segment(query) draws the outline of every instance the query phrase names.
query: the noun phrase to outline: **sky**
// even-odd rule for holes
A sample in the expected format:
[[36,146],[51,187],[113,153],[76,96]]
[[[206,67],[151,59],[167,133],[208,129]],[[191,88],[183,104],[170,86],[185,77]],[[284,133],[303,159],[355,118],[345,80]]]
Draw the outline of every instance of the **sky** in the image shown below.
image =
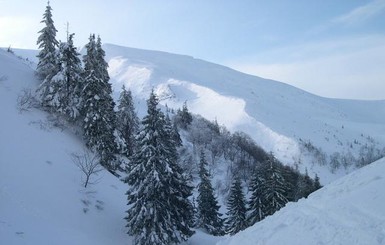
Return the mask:
[[[111,1],[99,0],[51,0],[52,13],[58,33],[57,39],[65,41],[68,22],[70,33],[75,33],[75,44],[80,47],[86,45],[90,33],[100,34],[103,42],[135,48],[157,50],[186,55],[224,65],[246,73],[287,83],[318,95],[333,98],[356,99],[385,99],[385,0],[292,0],[241,0],[115,0]],[[37,49],[36,42],[39,30],[43,28],[41,21],[47,2],[42,0],[0,0],[0,47]]]

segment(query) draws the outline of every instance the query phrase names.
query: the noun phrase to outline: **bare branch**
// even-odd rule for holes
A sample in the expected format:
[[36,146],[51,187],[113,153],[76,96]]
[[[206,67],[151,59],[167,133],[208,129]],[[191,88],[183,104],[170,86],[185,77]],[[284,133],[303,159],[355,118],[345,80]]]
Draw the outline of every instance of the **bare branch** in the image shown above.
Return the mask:
[[87,150],[84,150],[82,154],[76,153],[72,153],[71,155],[73,163],[79,168],[84,175],[85,176],[85,180],[83,180],[84,187],[86,188],[88,184],[93,184],[97,182],[98,180],[91,182],[91,176],[96,175],[103,170],[103,167],[100,165],[98,156],[94,154]]
[[23,89],[17,99],[17,103],[18,107],[20,113],[25,111],[29,111],[31,108],[35,108],[38,107],[38,103],[35,98],[31,90],[29,89]]

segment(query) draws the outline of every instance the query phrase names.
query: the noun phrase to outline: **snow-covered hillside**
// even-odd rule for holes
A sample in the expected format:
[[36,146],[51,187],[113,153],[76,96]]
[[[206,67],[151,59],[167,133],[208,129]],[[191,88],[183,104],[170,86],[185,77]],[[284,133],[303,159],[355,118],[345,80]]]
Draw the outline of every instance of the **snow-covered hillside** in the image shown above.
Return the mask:
[[245,230],[231,237],[226,238],[217,244],[220,245],[256,245],[260,244],[267,245],[292,244],[302,245],[315,244],[364,245],[370,244],[375,245],[385,244],[385,194],[384,190],[385,182],[385,158],[378,161],[356,171],[334,182],[310,195],[308,199],[302,199],[297,203],[290,203],[285,207],[273,215]]
[[[329,166],[320,166],[317,162],[329,163],[333,154],[342,166],[344,161],[349,164],[352,156],[359,160],[359,153],[383,150],[385,145],[385,101],[361,101],[330,99],[317,96],[283,83],[245,74],[226,67],[211,63],[188,56],[172,54],[163,52],[134,49],[108,44],[104,45],[109,65],[109,71],[114,90],[114,97],[117,98],[123,85],[130,89],[137,100],[137,110],[141,117],[145,112],[145,101],[153,87],[161,100],[162,104],[172,108],[181,108],[185,100],[190,111],[201,115],[210,120],[216,120],[232,131],[243,131],[248,134],[267,151],[272,151],[276,157],[286,164],[298,164],[303,173],[307,168],[313,177],[315,172],[320,176],[322,183],[326,184],[352,170],[352,167],[346,171],[341,168],[331,175]],[[27,50],[16,50],[16,53],[31,60],[37,60],[34,53]]]
[[140,50],[108,44],[104,46],[109,64],[109,73],[117,96],[123,84],[130,89],[136,98],[146,99],[152,87],[162,99],[162,103],[172,108],[180,108],[185,101],[192,112],[203,116],[210,120],[216,120],[233,131],[237,130],[246,132],[267,151],[272,151],[282,161],[287,164],[304,163],[299,167],[319,174],[324,184],[344,174],[342,170],[335,175],[312,163],[319,161],[307,155],[303,148],[304,143],[310,142],[312,146],[318,147],[329,156],[335,152],[357,156],[362,146],[371,145],[378,149],[383,149],[385,142],[385,101],[361,101],[330,99],[316,96],[286,84],[241,73],[226,67],[193,58],[188,56],[178,55],[155,51]]
[[[109,45],[105,45],[116,97],[124,83],[138,99],[138,113],[143,114],[147,97],[153,87],[166,105],[179,109],[186,99],[190,110],[225,125],[232,130],[242,130],[247,132],[267,150],[272,150],[283,160],[290,164],[305,158],[300,148],[299,139],[310,140],[329,153],[350,149],[358,152],[358,146],[373,139],[381,145],[385,140],[385,101],[356,101],[336,100],[321,98],[281,83],[243,74],[227,68],[189,57],[153,51],[145,51]],[[32,108],[20,112],[18,97],[30,89],[34,91],[38,83],[34,78],[32,64],[0,49],[0,114],[2,118],[0,125],[0,244],[130,244],[130,238],[126,234],[124,216],[126,208],[125,185],[107,171],[100,173],[97,183],[86,188],[82,186],[81,173],[71,159],[71,153],[83,153],[83,144],[77,136],[61,127],[45,113]],[[303,240],[303,244],[385,244],[385,213],[382,207],[385,200],[383,189],[384,184],[385,160],[381,160],[339,180],[315,193],[307,200],[302,200],[298,203],[290,204],[279,212],[236,236],[224,240],[219,244],[238,244],[242,243],[257,244],[297,244]],[[206,235],[199,231],[186,244],[215,244],[219,238]],[[19,53],[33,61],[33,52]]]
[[129,237],[125,233],[125,223],[123,219],[126,206],[125,192],[127,188],[115,177],[105,170],[98,175],[99,183],[86,188],[82,188],[82,176],[80,171],[71,160],[71,153],[83,153],[83,143],[76,137],[53,126],[53,122],[48,121],[47,114],[34,109],[20,113],[17,103],[17,99],[24,89],[32,88],[34,91],[38,83],[34,78],[34,71],[19,59],[11,54],[0,50],[0,114],[2,119],[0,125],[0,244],[92,244],[116,244],[123,244],[129,242]]
[[[127,209],[125,192],[129,188],[106,170],[92,177],[91,182],[97,182],[84,189],[82,174],[71,158],[71,153],[84,154],[84,143],[74,134],[58,127],[55,121],[48,114],[33,108],[21,107],[28,110],[21,111],[18,102],[19,96],[30,89],[34,91],[39,82],[34,79],[34,71],[28,62],[0,49],[0,114],[2,119],[0,123],[0,244],[8,245],[37,244],[77,245],[98,244],[131,244],[131,238],[127,235],[126,222],[123,218]],[[188,244],[207,245],[216,243],[218,238],[197,231],[196,235],[189,239]]]

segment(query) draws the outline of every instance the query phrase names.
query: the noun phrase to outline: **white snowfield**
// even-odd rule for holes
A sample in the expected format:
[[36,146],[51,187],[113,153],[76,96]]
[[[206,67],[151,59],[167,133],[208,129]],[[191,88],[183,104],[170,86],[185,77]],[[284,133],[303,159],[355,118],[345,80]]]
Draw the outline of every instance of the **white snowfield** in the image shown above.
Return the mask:
[[98,184],[92,185],[84,189],[82,184],[80,171],[71,160],[71,153],[83,153],[83,143],[75,136],[70,133],[55,127],[47,119],[47,114],[34,109],[20,113],[17,104],[17,99],[24,88],[30,88],[34,91],[38,83],[34,78],[34,71],[14,56],[0,49],[0,92],[0,232],[0,245],[37,244],[126,244],[131,240],[125,233],[124,213],[126,208],[125,185],[108,172],[104,171],[92,181],[100,179]]
[[[67,245],[131,244],[131,239],[126,233],[124,216],[127,208],[125,194],[128,187],[106,171],[97,176],[98,182],[83,189],[80,171],[71,160],[71,153],[82,153],[84,144],[73,133],[56,128],[46,113],[33,109],[20,113],[16,102],[25,87],[34,91],[38,83],[34,78],[32,69],[15,56],[0,49],[0,245],[44,244]],[[224,67],[187,57],[152,51],[144,51],[109,45],[105,45],[109,60],[111,76],[117,94],[124,83],[135,95],[145,100],[153,86],[163,98],[162,103],[180,108],[186,99],[190,109],[222,123],[226,122],[232,130],[248,129],[259,143],[263,143],[265,148],[273,147],[285,159],[291,159],[291,154],[296,152],[296,137],[309,138],[327,149],[341,149],[347,145],[338,146],[333,134],[343,142],[364,136],[371,135],[381,142],[385,137],[385,101],[344,101],[321,98],[283,84],[243,74]],[[381,160],[336,181],[298,203],[289,204],[275,215],[232,237],[219,238],[207,235],[199,231],[186,243],[191,245],[232,244],[350,244],[385,244],[385,160]],[[146,104],[140,99],[138,106],[139,113],[143,113]],[[327,136],[331,136],[328,141],[323,140]]]
[[335,152],[344,153],[350,152],[357,157],[361,146],[368,143],[368,137],[373,138],[377,148],[381,149],[385,143],[385,101],[366,101],[344,100],[324,98],[317,96],[283,83],[245,74],[229,68],[187,56],[155,51],[142,50],[118,46],[109,44],[105,44],[106,57],[109,63],[109,72],[114,89],[116,98],[123,84],[132,91],[134,97],[142,99],[138,106],[139,112],[143,111],[144,102],[153,88],[160,98],[162,104],[177,109],[186,101],[190,111],[201,115],[210,120],[217,120],[220,125],[224,125],[232,131],[243,131],[250,135],[253,139],[267,151],[272,151],[276,157],[286,164],[303,163],[299,166],[303,173],[306,167],[313,177],[315,172],[320,176],[322,183],[327,183],[345,174],[337,171],[336,175],[331,175],[329,171],[324,171],[326,167],[319,167],[315,159],[310,159],[299,149],[299,139],[311,142],[329,155]]
[[312,244],[325,245],[378,245],[385,244],[385,159],[380,160],[339,179],[310,195],[308,199],[302,199],[297,203],[290,203],[285,207],[272,216],[237,234],[232,237],[229,237],[217,243],[217,245],[281,245],[285,244],[308,245]]
[[[225,125],[230,131],[242,131],[247,133],[263,148],[267,151],[272,151],[277,158],[286,164],[299,164],[299,168],[304,173],[306,168],[312,177],[317,173],[322,183],[326,184],[335,179],[346,174],[344,170],[331,174],[327,166],[318,166],[318,161],[301,150],[299,139],[312,142],[316,147],[320,147],[324,152],[330,155],[335,152],[345,154],[349,152],[357,157],[361,146],[372,143],[367,139],[373,139],[376,148],[381,149],[385,146],[385,100],[379,101],[363,101],[332,99],[320,97],[283,83],[245,74],[226,67],[187,56],[155,51],[136,49],[109,44],[105,44],[106,58],[109,64],[109,73],[113,87],[115,100],[118,96],[123,85],[130,89],[137,102],[138,115],[142,116],[146,111],[146,101],[152,88],[161,99],[162,104],[174,109],[181,108],[185,100],[190,111],[211,120],[217,120],[220,125]],[[34,53],[28,50],[16,50],[21,55],[27,57],[31,60],[36,60]]]
[[[48,118],[48,114],[35,109],[22,112],[18,110],[17,99],[24,89],[35,90],[38,83],[34,77],[34,71],[15,56],[0,49],[0,190],[0,245],[107,245],[130,245],[132,240],[127,234],[125,217],[127,208],[126,193],[128,187],[107,171],[103,171],[97,176],[92,177],[91,182],[97,182],[84,188],[82,182],[82,174],[71,158],[72,153],[83,154],[84,147],[78,136],[54,126]],[[205,245],[214,244],[220,239],[197,231],[196,235],[190,238],[187,244],[194,245]]]

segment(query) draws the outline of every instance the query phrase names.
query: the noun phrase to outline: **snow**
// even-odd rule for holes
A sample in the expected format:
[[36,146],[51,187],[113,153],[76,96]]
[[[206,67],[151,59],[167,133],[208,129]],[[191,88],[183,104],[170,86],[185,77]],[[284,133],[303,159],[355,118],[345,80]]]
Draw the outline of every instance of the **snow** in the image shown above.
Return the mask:
[[[0,243],[16,245],[31,244],[80,244],[84,245],[91,244],[132,244],[132,238],[127,235],[125,216],[127,208],[126,192],[129,187],[107,171],[103,171],[97,176],[92,176],[91,182],[97,182],[84,189],[82,172],[71,159],[71,153],[84,154],[84,144],[77,136],[67,130],[55,127],[49,115],[36,109],[20,112],[17,105],[17,98],[24,89],[35,90],[38,84],[34,77],[34,70],[30,69],[30,64],[0,49],[0,114],[2,119],[0,125]],[[214,244],[220,239],[198,231],[186,244]]]
[[47,114],[35,110],[19,113],[16,102],[22,88],[36,88],[37,83],[34,79],[34,71],[15,57],[0,50],[0,74],[6,76],[6,80],[0,82],[0,99],[2,106],[0,110],[2,117],[0,131],[0,201],[0,230],[1,244],[87,244],[91,238],[93,244],[122,244],[130,239],[125,233],[125,223],[123,219],[126,206],[125,194],[126,188],[117,178],[105,171],[98,176],[100,182],[86,189],[82,188],[81,173],[71,159],[71,153],[82,153],[83,145],[81,141],[73,135],[54,127],[47,118]]
[[[136,102],[135,107],[140,118],[144,116],[146,109],[146,100],[153,88],[161,99],[160,103],[174,109],[181,108],[186,101],[189,111],[201,115],[210,120],[216,120],[220,125],[224,125],[232,131],[243,131],[250,135],[259,145],[267,151],[273,152],[275,156],[285,164],[297,165],[303,173],[307,169],[312,178],[316,173],[320,177],[322,184],[327,184],[355,169],[339,169],[332,174],[328,166],[319,166],[318,159],[304,149],[301,142],[310,142],[326,154],[326,161],[330,161],[329,156],[336,152],[347,155],[351,154],[357,158],[362,146],[373,144],[375,148],[382,150],[385,144],[385,101],[364,101],[329,99],[317,96],[283,83],[241,73],[226,67],[211,63],[188,56],[155,51],[134,49],[105,43],[106,58],[109,64],[109,72],[114,92],[114,96],[117,100],[123,85],[130,89]],[[31,60],[37,60],[32,51],[15,49],[15,53]]]
[[[357,140],[362,146],[370,135],[379,147],[385,144],[385,101],[363,101],[341,100],[322,98],[281,83],[243,74],[233,70],[187,56],[175,55],[162,52],[138,50],[112,45],[105,46],[115,97],[118,98],[122,85],[131,90],[137,100],[135,105],[141,117],[145,112],[145,101],[153,88],[161,98],[161,104],[180,109],[186,100],[189,110],[225,125],[233,131],[240,130],[247,132],[268,151],[272,151],[287,164],[302,162],[301,169],[308,168],[309,172],[318,173],[324,184],[346,174],[342,169],[333,174],[326,168],[313,163],[300,149],[299,139],[309,140],[328,153],[348,151],[348,143]],[[108,172],[104,171],[97,176],[98,182],[84,189],[81,172],[71,160],[71,153],[83,153],[83,144],[73,132],[55,126],[55,122],[47,114],[35,109],[19,112],[17,99],[24,89],[35,90],[38,83],[34,78],[34,64],[30,63],[36,53],[32,51],[14,50],[17,55],[26,55],[28,62],[0,49],[0,52],[0,133],[0,244],[131,244],[131,239],[126,233],[124,216],[127,208],[125,193],[128,187]],[[186,244],[285,244],[385,244],[385,231],[384,190],[385,160],[381,160],[336,181],[297,203],[291,203],[274,215],[233,237],[222,238],[210,236],[199,231]],[[219,173],[213,181],[213,187],[225,180],[218,179]],[[218,165],[217,172],[225,172],[225,166]],[[354,146],[353,153],[357,154],[359,148]],[[223,205],[220,212],[225,212]]]
[[385,244],[385,193],[383,189],[385,185],[385,159],[381,159],[342,178],[337,180],[316,192],[310,195],[308,199],[302,199],[297,203],[290,203],[275,214],[247,229],[237,234],[232,237],[228,237],[217,243],[217,245],[253,245],[262,244],[266,245],[287,244],[295,244],[299,245],[318,244],[363,245],[367,244],[376,245]]
[[365,101],[343,100],[323,98],[306,92],[286,84],[241,73],[223,66],[218,65],[183,55],[178,55],[156,51],[142,50],[107,44],[104,47],[109,65],[109,71],[114,89],[116,99],[123,84],[133,92],[133,98],[139,98],[137,105],[139,117],[144,110],[145,101],[153,88],[161,99],[160,103],[174,109],[181,108],[185,100],[190,111],[201,115],[210,120],[217,120],[220,125],[224,125],[232,131],[243,131],[250,135],[253,139],[267,151],[271,151],[280,160],[288,165],[298,164],[301,171],[308,169],[311,176],[317,173],[324,185],[346,174],[352,169],[337,171],[332,175],[327,167],[315,164],[318,160],[303,151],[299,141],[309,141],[328,155],[338,152],[346,154],[350,152],[357,158],[361,145],[370,144],[368,138],[373,138],[376,149],[382,149],[385,144],[385,101]]

